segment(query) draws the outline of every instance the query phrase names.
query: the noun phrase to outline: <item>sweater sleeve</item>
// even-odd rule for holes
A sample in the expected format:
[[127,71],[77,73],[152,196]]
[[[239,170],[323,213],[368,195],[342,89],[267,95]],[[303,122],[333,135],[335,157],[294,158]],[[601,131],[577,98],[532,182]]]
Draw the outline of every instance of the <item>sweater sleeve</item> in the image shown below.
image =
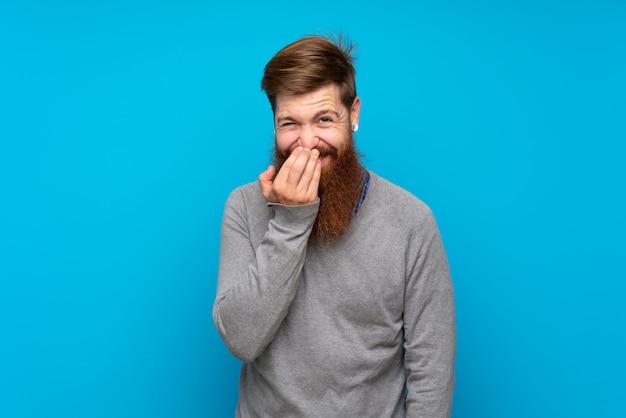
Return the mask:
[[420,228],[409,247],[411,252],[408,256],[411,261],[408,271],[404,305],[404,324],[405,368],[407,372],[407,384],[408,392],[406,401],[407,417],[434,418],[450,417],[452,397],[455,382],[454,375],[455,346],[456,340],[454,298],[449,268],[442,241],[432,213],[428,211],[426,216],[422,219]]
[[255,210],[254,205],[247,207],[242,190],[236,190],[226,202],[222,223],[217,294],[213,309],[213,318],[219,333],[232,354],[244,361],[249,362],[257,358],[271,341],[286,315],[295,295],[306,253],[308,238],[317,213],[319,202],[300,206],[286,206],[270,203],[274,215],[267,225],[267,230],[255,249],[251,235],[251,219],[262,219],[262,214],[246,212]]

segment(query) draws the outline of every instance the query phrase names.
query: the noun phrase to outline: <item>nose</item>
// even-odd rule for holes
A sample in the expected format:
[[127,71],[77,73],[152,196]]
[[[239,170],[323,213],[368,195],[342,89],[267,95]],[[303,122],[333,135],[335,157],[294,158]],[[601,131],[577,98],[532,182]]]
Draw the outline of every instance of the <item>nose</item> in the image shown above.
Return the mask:
[[304,148],[313,149],[319,144],[320,140],[313,129],[309,127],[303,126],[301,129],[300,136],[298,140],[298,144]]

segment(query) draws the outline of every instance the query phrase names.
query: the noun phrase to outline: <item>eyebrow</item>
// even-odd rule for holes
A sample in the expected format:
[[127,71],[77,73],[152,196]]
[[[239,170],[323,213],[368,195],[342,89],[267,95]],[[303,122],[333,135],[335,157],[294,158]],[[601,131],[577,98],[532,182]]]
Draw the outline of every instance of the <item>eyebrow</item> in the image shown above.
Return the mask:
[[[334,110],[328,109],[321,109],[314,114],[313,119],[317,119],[326,114],[330,114],[334,116],[335,116],[338,120],[340,116],[338,112]],[[291,121],[295,120],[292,116],[288,115],[283,115],[285,116],[281,116],[277,117],[276,122],[279,123],[286,121]]]
[[287,120],[292,120],[294,119],[290,116],[280,116],[276,118],[276,123],[280,123]]
[[326,114],[331,114],[335,116],[337,118],[339,118],[339,113],[336,111],[328,109],[323,109],[319,111],[314,115],[313,119],[317,119],[323,115]]

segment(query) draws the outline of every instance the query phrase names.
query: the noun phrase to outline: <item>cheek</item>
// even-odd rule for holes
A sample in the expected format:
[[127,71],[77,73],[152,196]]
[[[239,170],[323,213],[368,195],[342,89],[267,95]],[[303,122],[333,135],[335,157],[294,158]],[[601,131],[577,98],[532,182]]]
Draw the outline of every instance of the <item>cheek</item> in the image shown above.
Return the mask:
[[275,140],[276,148],[281,151],[285,152],[289,151],[293,149],[297,146],[298,135],[293,132],[277,132],[275,135]]
[[339,151],[343,150],[347,146],[350,141],[351,131],[347,131],[342,128],[337,128],[339,129],[333,130],[332,134],[327,135],[325,138],[326,143]]

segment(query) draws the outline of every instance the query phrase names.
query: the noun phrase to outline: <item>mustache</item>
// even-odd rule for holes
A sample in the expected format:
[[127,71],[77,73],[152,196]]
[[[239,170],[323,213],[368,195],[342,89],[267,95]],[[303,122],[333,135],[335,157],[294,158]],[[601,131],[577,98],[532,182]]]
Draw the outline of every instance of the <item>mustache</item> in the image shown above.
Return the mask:
[[[317,146],[315,147],[320,153],[319,158],[330,157],[336,160],[338,157],[338,151],[336,148],[324,146]],[[274,148],[274,161],[279,169],[289,156],[293,150],[282,151],[275,147]]]
[[329,156],[335,158],[339,155],[337,149],[330,147],[316,147],[320,153],[320,158],[323,158]]

